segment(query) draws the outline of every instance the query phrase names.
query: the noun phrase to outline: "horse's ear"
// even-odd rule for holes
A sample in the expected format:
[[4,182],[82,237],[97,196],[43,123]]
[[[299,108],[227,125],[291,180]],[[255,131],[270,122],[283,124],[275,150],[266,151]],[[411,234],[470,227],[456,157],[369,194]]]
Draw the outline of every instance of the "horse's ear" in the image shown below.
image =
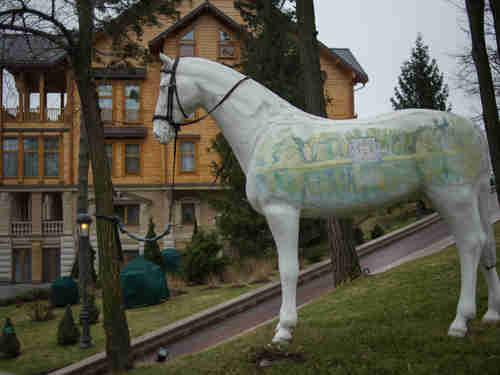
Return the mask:
[[159,54],[161,62],[164,64],[169,67],[173,65],[173,60],[167,56],[161,53]]

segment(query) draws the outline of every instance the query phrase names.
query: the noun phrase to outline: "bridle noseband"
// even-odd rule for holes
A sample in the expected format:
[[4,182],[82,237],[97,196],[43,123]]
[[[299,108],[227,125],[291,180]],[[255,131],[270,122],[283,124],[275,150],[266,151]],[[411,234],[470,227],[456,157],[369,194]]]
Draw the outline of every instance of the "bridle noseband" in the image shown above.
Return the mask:
[[175,122],[173,118],[173,114],[174,94],[180,110],[186,120],[189,118],[181,104],[177,88],[176,79],[176,72],[180,58],[177,56],[171,70],[161,70],[162,73],[171,74],[170,81],[168,86],[167,105],[167,115],[153,115],[153,121],[157,120],[161,120],[165,121],[174,128],[176,135],[181,127],[197,123],[208,117],[212,113],[227,100],[230,95],[234,92],[239,85],[251,77],[245,77],[237,82],[215,106],[203,116],[197,119],[192,120],[179,123]]

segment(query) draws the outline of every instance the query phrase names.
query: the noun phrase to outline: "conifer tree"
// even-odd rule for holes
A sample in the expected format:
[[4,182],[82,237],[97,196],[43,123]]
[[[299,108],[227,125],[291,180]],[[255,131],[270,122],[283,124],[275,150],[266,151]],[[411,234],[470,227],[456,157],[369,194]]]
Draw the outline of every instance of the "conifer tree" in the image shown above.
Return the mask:
[[13,326],[11,321],[9,317],[6,317],[5,325],[2,331],[2,335],[0,338],[0,351],[4,356],[6,358],[12,358],[17,357],[20,353],[20,343],[17,337]]
[[429,55],[429,47],[425,45],[421,34],[418,34],[415,45],[412,51],[410,59],[404,62],[401,68],[401,73],[398,79],[398,85],[394,90],[394,97],[390,99],[393,107],[396,110],[411,108],[419,108],[432,109],[444,111],[451,111],[451,105],[447,101],[449,94],[448,85],[444,83],[444,78],[438,67],[435,59],[431,59]]
[[59,323],[58,327],[57,336],[58,344],[63,346],[67,345],[71,345],[77,343],[80,336],[80,332],[74,321],[72,312],[70,304],[68,305],[65,310],[64,316]]
[[[164,267],[163,258],[158,244],[155,240],[155,242],[146,241],[144,247],[144,258],[149,261],[160,266],[163,271]],[[152,238],[156,237],[155,229],[155,225],[151,216],[150,220],[147,233],[146,238]]]

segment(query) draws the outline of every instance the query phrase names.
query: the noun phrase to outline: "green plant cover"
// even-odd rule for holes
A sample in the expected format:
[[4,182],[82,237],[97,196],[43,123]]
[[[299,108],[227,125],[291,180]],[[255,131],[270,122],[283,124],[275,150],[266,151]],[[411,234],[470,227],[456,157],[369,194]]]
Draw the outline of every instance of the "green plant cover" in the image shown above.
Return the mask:
[[12,358],[17,357],[20,353],[20,343],[17,337],[13,326],[11,320],[7,316],[0,340],[0,353],[2,353],[5,358]]
[[80,336],[80,332],[74,321],[72,313],[71,306],[67,305],[65,312],[63,317],[59,323],[57,334],[57,340],[59,345],[71,345],[77,343]]
[[[159,266],[164,270],[163,258],[159,246],[157,242],[151,242],[147,241],[149,242],[145,242],[144,249],[144,258],[149,261]],[[156,237],[155,229],[155,225],[153,221],[151,217],[148,228],[148,231],[145,238],[152,238]]]
[[171,273],[178,272],[180,268],[181,260],[181,256],[178,251],[174,248],[167,248],[161,252],[163,259],[164,268],[165,272],[169,272]]
[[79,292],[77,283],[69,276],[61,277],[57,279],[52,283],[51,288],[51,301],[52,305],[58,307],[62,307],[79,303]]
[[124,304],[125,308],[130,308],[153,305],[160,303],[164,300],[168,299],[170,295],[164,273],[161,267],[147,260],[142,256],[138,256],[127,264],[120,273],[121,287],[122,285]]

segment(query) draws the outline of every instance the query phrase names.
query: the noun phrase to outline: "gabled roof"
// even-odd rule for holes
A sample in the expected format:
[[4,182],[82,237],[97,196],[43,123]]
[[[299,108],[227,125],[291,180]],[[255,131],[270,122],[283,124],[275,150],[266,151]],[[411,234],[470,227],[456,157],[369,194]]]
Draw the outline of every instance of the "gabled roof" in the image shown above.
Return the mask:
[[357,60],[352,53],[348,48],[329,48],[329,51],[343,63],[352,69],[356,74],[358,82],[367,83],[368,81],[368,76]]
[[[203,13],[209,12],[228,26],[237,31],[246,32],[246,29],[208,1],[206,1],[152,39],[149,43],[150,49],[157,52],[161,47],[162,41],[171,34],[185,27]],[[350,50],[346,48],[330,48],[320,42],[320,46],[326,53],[339,60],[341,64],[342,64],[354,72],[356,76],[354,82],[356,83],[360,82],[366,84],[368,81],[368,76]]]
[[170,34],[175,32],[181,29],[186,26],[192,21],[205,12],[209,12],[228,26],[233,29],[239,31],[243,31],[245,30],[241,25],[236,22],[230,17],[228,16],[218,8],[208,1],[206,1],[190,12],[182,18],[152,39],[149,43],[150,48],[154,50],[159,49],[161,45],[161,41],[165,38]]
[[26,34],[10,34],[0,33],[0,65],[9,66],[52,66],[64,59],[66,55],[66,51],[58,47],[52,42],[42,37]]

